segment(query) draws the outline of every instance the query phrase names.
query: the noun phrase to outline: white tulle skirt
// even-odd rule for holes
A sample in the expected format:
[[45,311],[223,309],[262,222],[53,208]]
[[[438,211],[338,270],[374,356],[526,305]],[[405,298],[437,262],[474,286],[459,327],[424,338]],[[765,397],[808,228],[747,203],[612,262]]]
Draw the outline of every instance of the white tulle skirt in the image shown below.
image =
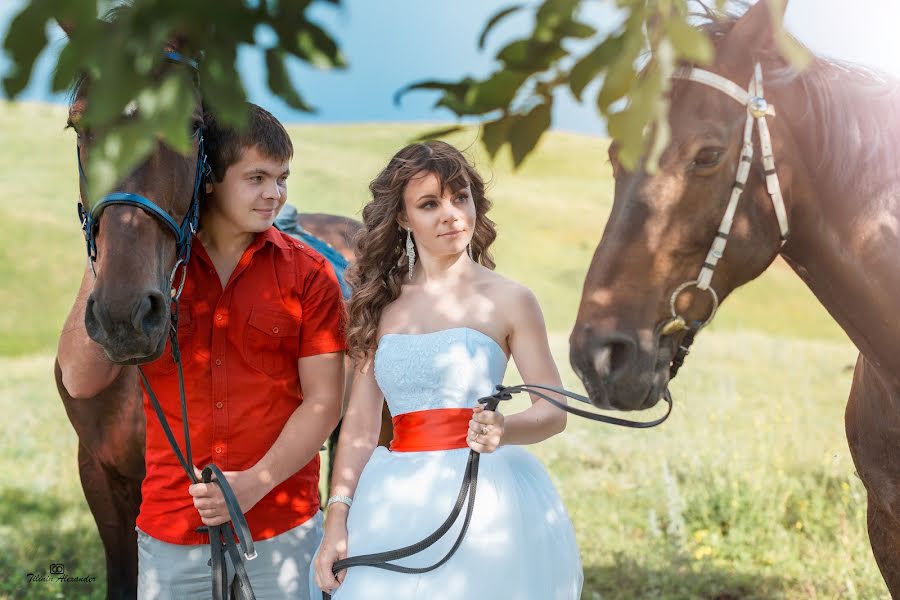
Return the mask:
[[[543,466],[524,449],[504,446],[493,453],[481,456],[474,512],[466,537],[454,556],[440,568],[418,576],[365,567],[351,567],[341,587],[333,594],[333,600],[459,600],[473,598],[508,600],[577,600],[581,593],[583,574],[573,528],[565,509]],[[349,551],[351,556],[391,550],[415,543],[432,533],[449,516],[458,495],[469,450],[393,453],[380,446],[373,454],[361,476],[348,519]],[[405,566],[421,567],[436,563],[452,547],[463,521],[462,517],[439,542],[417,555],[398,562]],[[312,600],[322,598],[311,571],[310,584]]]

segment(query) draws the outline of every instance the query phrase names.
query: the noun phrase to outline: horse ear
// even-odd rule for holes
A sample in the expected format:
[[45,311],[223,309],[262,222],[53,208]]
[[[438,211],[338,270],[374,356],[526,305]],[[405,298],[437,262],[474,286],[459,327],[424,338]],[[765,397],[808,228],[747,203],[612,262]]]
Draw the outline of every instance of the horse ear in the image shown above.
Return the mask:
[[739,42],[738,47],[753,49],[755,54],[766,55],[778,52],[779,46],[778,39],[781,33],[788,0],[758,0],[736,23],[727,38]]
[[810,50],[786,32],[783,26],[788,0],[758,0],[735,24],[732,30],[726,37],[727,46],[733,49],[733,53],[725,58],[725,62],[733,62],[737,65],[745,65],[748,57],[755,62],[774,62],[782,66],[786,64],[797,72],[809,66],[813,56]]

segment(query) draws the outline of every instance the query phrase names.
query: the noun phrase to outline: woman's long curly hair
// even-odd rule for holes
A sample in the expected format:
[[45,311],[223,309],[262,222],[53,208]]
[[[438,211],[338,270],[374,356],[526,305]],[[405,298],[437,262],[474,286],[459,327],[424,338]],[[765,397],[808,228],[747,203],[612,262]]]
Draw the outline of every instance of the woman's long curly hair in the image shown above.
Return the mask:
[[403,195],[408,182],[421,172],[433,173],[438,177],[441,189],[448,187],[454,192],[470,185],[476,212],[476,217],[471,247],[472,259],[491,270],[496,265],[488,249],[496,237],[496,225],[486,215],[492,205],[485,195],[485,184],[475,169],[458,149],[444,142],[433,140],[409,145],[398,152],[369,186],[373,198],[362,210],[363,228],[354,238],[355,262],[346,272],[346,279],[352,289],[347,327],[347,339],[350,356],[356,359],[363,358],[375,350],[377,343],[377,329],[384,308],[399,297],[403,278],[408,271],[408,261],[405,247],[406,237],[401,232],[396,217],[405,209]]

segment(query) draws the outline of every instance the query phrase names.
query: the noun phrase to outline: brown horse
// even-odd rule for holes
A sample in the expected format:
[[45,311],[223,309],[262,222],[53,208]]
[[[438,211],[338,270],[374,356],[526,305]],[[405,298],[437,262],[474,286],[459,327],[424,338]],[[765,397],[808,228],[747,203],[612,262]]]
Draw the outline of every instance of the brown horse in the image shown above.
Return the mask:
[[[810,66],[799,73],[780,55],[773,30],[773,13],[764,0],[738,18],[719,18],[701,27],[716,47],[716,59],[707,70],[751,92],[746,105],[709,83],[714,80],[682,71],[669,90],[672,137],[653,174],[641,166],[629,172],[617,163],[615,146],[609,150],[616,177],[614,206],[586,278],[578,316],[570,338],[570,361],[597,406],[626,410],[646,408],[657,403],[669,383],[669,365],[687,333],[682,323],[703,323],[714,310],[714,293],[723,300],[736,288],[760,275],[779,254],[789,263],[860,350],[845,417],[847,437],[856,468],[868,492],[868,531],[873,552],[891,594],[900,596],[900,355],[897,351],[900,327],[896,314],[900,282],[900,83],[869,70],[814,57]],[[742,159],[748,113],[751,117],[753,158]],[[766,123],[771,129],[772,166],[759,134]],[[736,187],[739,197],[731,226],[725,213]],[[742,160],[750,168],[745,184],[736,184]],[[753,89],[757,63],[761,68],[763,91]]]
[[[92,353],[97,361],[112,361],[125,366],[109,381],[98,381],[93,388],[67,389],[58,360],[55,366],[56,385],[70,420],[78,436],[79,471],[85,496],[96,522],[106,554],[107,598],[135,598],[137,593],[137,547],[135,523],[141,500],[140,486],[144,475],[145,419],[137,370],[133,365],[149,362],[159,357],[165,346],[169,321],[169,276],[176,262],[175,241],[170,230],[141,208],[127,205],[111,205],[103,212],[101,232],[97,237],[96,278],[88,268],[63,330],[63,338],[82,327],[77,323],[82,320],[92,342],[82,336],[76,339],[75,351]],[[117,185],[116,190],[145,196],[180,223],[190,204],[193,190],[198,147],[185,156],[158,142],[151,154]],[[350,261],[354,257],[349,242],[362,224],[346,217],[319,214],[299,216],[301,227],[328,243]],[[85,83],[77,88],[69,112],[69,123],[77,130],[79,159],[87,166],[92,139],[78,124],[86,106]],[[196,128],[202,126],[202,105],[198,93],[193,121]],[[187,68],[182,64],[166,64],[161,69]],[[177,43],[165,50],[178,53]]]

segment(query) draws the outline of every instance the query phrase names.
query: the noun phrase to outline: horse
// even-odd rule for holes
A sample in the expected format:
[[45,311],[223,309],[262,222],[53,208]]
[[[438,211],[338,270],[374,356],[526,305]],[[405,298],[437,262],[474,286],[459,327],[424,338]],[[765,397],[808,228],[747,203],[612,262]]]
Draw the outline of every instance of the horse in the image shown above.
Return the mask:
[[666,393],[670,366],[730,293],[759,275],[780,255],[800,277],[859,349],[845,416],[845,430],[855,467],[867,491],[868,534],[873,554],[892,596],[900,596],[900,386],[900,322],[895,316],[900,290],[900,154],[900,82],[870,70],[812,55],[808,67],[797,69],[781,55],[774,24],[785,14],[762,0],[739,16],[718,16],[699,26],[716,48],[714,63],[701,69],[689,64],[675,74],[668,94],[671,137],[654,170],[642,161],[630,171],[618,162],[615,143],[608,150],[615,177],[614,206],[587,273],[576,319],[570,337],[570,362],[596,407],[629,410],[651,408]]
[[[158,358],[164,349],[170,321],[169,309],[170,277],[176,262],[176,245],[169,230],[143,208],[133,205],[109,205],[102,213],[102,234],[94,237],[96,261],[86,272],[63,331],[73,326],[76,321],[83,318],[89,335],[101,347],[110,360],[125,365],[114,379],[90,395],[74,397],[64,384],[58,358],[54,368],[57,387],[68,417],[78,437],[79,472],[84,494],[96,523],[105,552],[107,597],[117,599],[134,598],[137,594],[137,543],[135,524],[141,501],[141,485],[144,475],[145,419],[137,366]],[[145,196],[179,222],[189,209],[197,170],[198,145],[189,154],[181,154],[158,141],[147,158],[115,186],[118,191]],[[363,227],[357,220],[336,215],[300,214],[297,221],[304,230],[328,244],[349,261],[353,262],[352,237]],[[79,170],[87,162],[92,139],[79,129],[78,122],[86,107],[85,89],[89,82],[83,81],[75,90],[69,109],[69,123],[78,133]],[[198,89],[193,119],[195,129],[202,129],[203,105]],[[176,60],[160,66],[160,77],[170,69],[187,68]],[[175,41],[164,50],[172,56],[182,51]],[[82,176],[80,197],[86,201],[86,181]]]

